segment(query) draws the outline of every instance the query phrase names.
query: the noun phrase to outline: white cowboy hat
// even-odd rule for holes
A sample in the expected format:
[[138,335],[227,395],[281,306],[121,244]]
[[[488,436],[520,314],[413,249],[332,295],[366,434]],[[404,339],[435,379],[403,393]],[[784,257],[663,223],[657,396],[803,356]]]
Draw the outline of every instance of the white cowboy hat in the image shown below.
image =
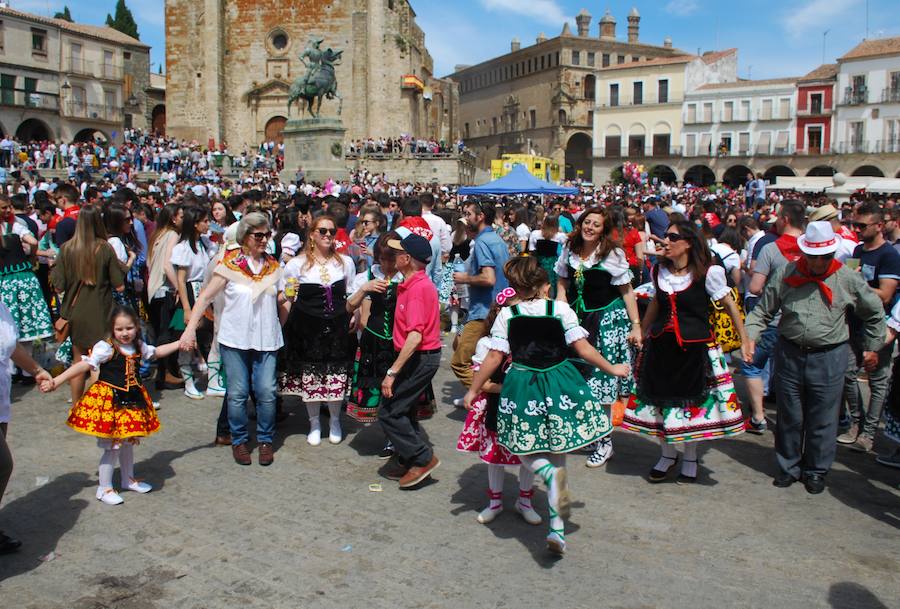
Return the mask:
[[831,223],[826,221],[815,221],[808,224],[805,234],[797,239],[798,246],[803,253],[811,255],[825,255],[832,254],[838,249],[839,241],[833,230]]

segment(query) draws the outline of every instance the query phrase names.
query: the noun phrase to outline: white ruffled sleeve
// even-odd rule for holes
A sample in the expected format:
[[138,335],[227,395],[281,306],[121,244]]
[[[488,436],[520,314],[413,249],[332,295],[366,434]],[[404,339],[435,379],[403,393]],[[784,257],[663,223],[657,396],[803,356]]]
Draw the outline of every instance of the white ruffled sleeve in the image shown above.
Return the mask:
[[590,335],[580,324],[576,314],[568,304],[563,302],[558,301],[554,303],[556,312],[562,322],[565,333],[565,339],[567,344],[571,344]]
[[491,330],[490,339],[490,349],[509,354],[510,350],[507,331],[509,319],[511,315],[511,311],[509,307],[504,307],[497,316]]
[[893,307],[887,320],[888,327],[892,329],[896,332],[900,333],[900,301],[898,301]]
[[730,288],[728,287],[724,268],[718,265],[711,265],[707,273],[705,283],[705,287],[708,294],[712,300],[717,301],[730,293]]
[[282,252],[287,253],[291,256],[295,256],[300,249],[302,244],[302,243],[298,234],[292,232],[288,232],[282,237],[281,244]]
[[369,272],[363,272],[355,275],[352,281],[347,283],[348,288],[347,293],[347,297],[351,296],[360,290],[364,284],[368,281],[369,277]]
[[98,341],[90,351],[89,355],[82,356],[83,361],[88,362],[92,369],[97,370],[99,369],[100,365],[109,361],[112,357],[114,353],[112,345],[106,341]]
[[491,349],[491,344],[492,340],[490,336],[484,336],[477,343],[475,352],[472,357],[473,366],[480,366],[484,361]]
[[602,264],[603,268],[612,276],[611,284],[615,286],[629,284],[633,277],[624,252],[621,248],[616,248],[606,256]]
[[351,257],[345,255],[341,255],[341,259],[343,264],[343,271],[345,279],[345,286],[352,284],[356,276],[356,272],[355,265]]
[[145,342],[141,342],[141,355],[142,359],[147,361],[152,360],[155,356],[156,351],[156,347],[148,344]]
[[568,247],[563,247],[559,257],[555,265],[555,272],[559,278],[568,279],[568,271],[567,264],[569,255],[569,251]]

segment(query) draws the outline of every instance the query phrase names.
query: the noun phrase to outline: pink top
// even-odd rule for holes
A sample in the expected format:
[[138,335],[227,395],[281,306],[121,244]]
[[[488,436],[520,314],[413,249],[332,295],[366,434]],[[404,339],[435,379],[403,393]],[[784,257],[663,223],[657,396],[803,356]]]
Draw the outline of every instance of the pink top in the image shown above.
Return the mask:
[[409,333],[415,331],[422,335],[422,340],[417,351],[428,351],[441,348],[440,335],[439,308],[437,290],[424,271],[420,270],[399,285],[393,330],[393,339],[394,347],[397,351],[401,350]]

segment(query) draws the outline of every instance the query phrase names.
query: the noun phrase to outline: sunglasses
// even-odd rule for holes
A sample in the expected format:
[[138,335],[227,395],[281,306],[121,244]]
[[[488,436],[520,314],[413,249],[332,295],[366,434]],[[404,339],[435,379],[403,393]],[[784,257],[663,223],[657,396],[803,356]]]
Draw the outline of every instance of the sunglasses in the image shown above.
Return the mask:
[[687,237],[678,233],[669,232],[664,234],[664,238],[669,241],[674,243],[679,241],[686,240]]
[[829,254],[816,255],[808,254],[803,254],[807,257],[811,259],[819,260],[832,259],[834,256],[833,252]]
[[337,234],[337,229],[333,228],[330,229],[326,228],[317,228],[317,232],[322,236],[323,236],[329,235],[333,237]]
[[265,232],[255,232],[248,234],[257,241],[261,241],[265,240],[270,239],[272,235],[271,231]]
[[854,229],[862,231],[866,229],[870,226],[879,224],[878,222],[868,223],[856,222],[852,222],[851,225]]

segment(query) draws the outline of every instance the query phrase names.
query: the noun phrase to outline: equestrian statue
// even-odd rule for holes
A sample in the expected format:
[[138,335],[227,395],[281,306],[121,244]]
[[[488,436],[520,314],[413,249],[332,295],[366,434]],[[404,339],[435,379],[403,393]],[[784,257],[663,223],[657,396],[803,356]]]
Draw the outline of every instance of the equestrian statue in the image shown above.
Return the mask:
[[[307,69],[305,74],[294,81],[290,88],[288,100],[288,117],[290,117],[291,104],[302,99],[306,101],[308,111],[312,117],[318,118],[323,98],[333,99],[337,98],[339,102],[338,115],[340,116],[343,102],[342,97],[338,94],[335,73],[335,65],[339,64],[343,51],[328,48],[323,51],[320,46],[324,39],[311,37],[299,59]],[[315,110],[313,103],[317,100]]]

